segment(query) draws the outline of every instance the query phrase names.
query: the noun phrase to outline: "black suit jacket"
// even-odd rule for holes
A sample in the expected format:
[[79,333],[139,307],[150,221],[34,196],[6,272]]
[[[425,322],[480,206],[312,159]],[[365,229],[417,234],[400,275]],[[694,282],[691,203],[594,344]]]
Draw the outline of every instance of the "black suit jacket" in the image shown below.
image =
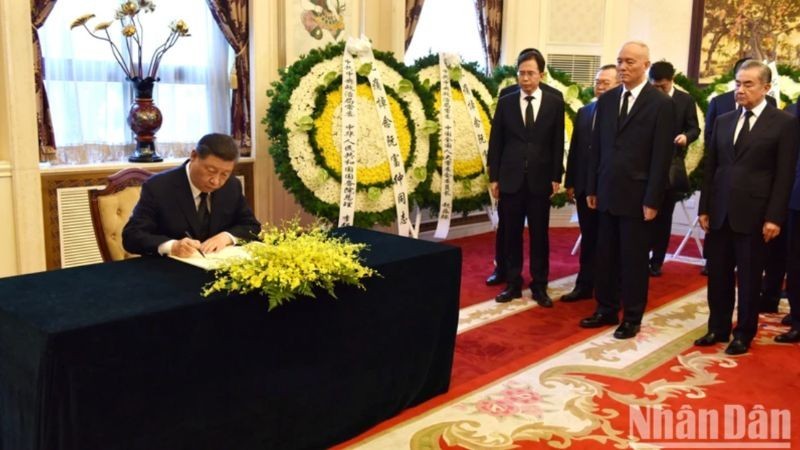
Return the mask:
[[674,104],[669,96],[646,83],[633,104],[624,122],[618,126],[618,117],[623,89],[621,85],[605,93],[598,99],[592,143],[591,160],[587,183],[587,195],[597,195],[597,210],[616,215],[643,219],[643,206],[659,209],[667,186],[668,172],[673,152],[674,126]]
[[724,114],[716,120],[707,152],[703,186],[698,213],[709,215],[711,229],[720,229],[727,217],[730,228],[737,233],[760,233],[764,222],[768,221],[780,225],[784,222],[788,208],[789,196],[794,179],[798,148],[800,144],[800,127],[796,117],[767,104],[737,155],[734,151],[734,136],[739,114],[736,110]]
[[[716,118],[723,114],[737,109],[737,105],[735,101],[735,91],[729,91],[727,92],[716,96],[710,101],[707,109],[704,136],[704,141],[708,143],[710,140],[712,131]],[[776,100],[771,96],[767,96],[767,102],[773,106],[777,106]],[[710,147],[706,143],[706,148]]]
[[[795,175],[794,183],[790,199],[790,209],[800,211],[800,158],[798,158],[798,162]],[[786,111],[795,117],[800,124],[800,108],[797,103],[796,103],[787,107]]]
[[676,119],[675,123],[676,129],[675,136],[682,134],[686,135],[687,139],[687,143],[686,147],[682,147],[676,146],[676,154],[682,157],[685,157],[687,147],[699,138],[700,132],[699,123],[696,110],[696,104],[693,98],[687,93],[676,89],[673,93],[672,98],[675,105],[675,115]]
[[[200,233],[197,209],[191,192],[185,163],[179,167],[154,175],[143,184],[140,199],[123,231],[123,246],[129,252],[137,254],[157,255],[159,245],[171,239],[183,239],[187,232],[194,237]],[[241,185],[236,177],[231,176],[221,188],[210,194],[210,237],[225,230],[238,238],[251,239],[259,232],[260,226],[244,198]]]
[[575,196],[585,194],[586,190],[588,174],[588,167],[590,163],[590,157],[592,134],[592,129],[597,103],[593,102],[582,107],[578,110],[569,149],[565,181],[565,187],[575,189]]
[[490,135],[488,157],[491,182],[499,182],[501,193],[515,193],[521,188],[525,174],[523,168],[527,160],[527,177],[529,192],[539,195],[550,195],[552,191],[552,182],[561,182],[563,171],[564,133],[564,104],[562,99],[543,90],[540,108],[532,130],[526,130],[520,107],[519,90],[499,99],[492,123]]

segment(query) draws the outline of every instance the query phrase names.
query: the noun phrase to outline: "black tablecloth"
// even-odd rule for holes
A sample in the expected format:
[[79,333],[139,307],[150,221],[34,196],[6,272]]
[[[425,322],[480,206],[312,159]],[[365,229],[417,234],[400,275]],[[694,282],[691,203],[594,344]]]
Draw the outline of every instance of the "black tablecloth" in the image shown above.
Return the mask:
[[457,248],[350,227],[341,231],[353,241],[369,243],[364,260],[382,275],[365,281],[366,292],[350,287],[337,287],[337,300],[322,292],[315,298],[303,298],[267,313],[267,300],[258,296],[216,296],[206,299],[199,295],[201,286],[212,278],[210,273],[168,258],[144,258],[0,279],[0,450],[225,449],[323,448],[346,439],[408,407],[448,390],[457,322],[461,255]]

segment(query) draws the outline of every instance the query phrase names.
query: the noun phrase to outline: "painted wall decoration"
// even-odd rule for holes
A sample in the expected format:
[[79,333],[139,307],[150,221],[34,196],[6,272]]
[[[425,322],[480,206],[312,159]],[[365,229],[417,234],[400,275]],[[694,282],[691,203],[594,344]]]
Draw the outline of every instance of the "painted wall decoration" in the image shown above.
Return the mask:
[[[800,59],[800,2],[793,0],[695,0],[694,15],[702,15],[702,23],[696,16],[697,25],[694,29],[696,34],[692,40],[692,55],[697,63],[697,76],[701,84],[709,83],[719,76],[729,72],[737,60],[745,56],[749,56],[759,60],[776,61],[781,64],[791,64]],[[695,75],[692,71],[693,67],[690,60],[690,75]]]
[[360,32],[361,12],[361,0],[284,0],[284,21],[287,65],[294,63],[300,56],[306,54],[312,49],[323,47],[328,44],[344,41],[350,36],[356,37]]

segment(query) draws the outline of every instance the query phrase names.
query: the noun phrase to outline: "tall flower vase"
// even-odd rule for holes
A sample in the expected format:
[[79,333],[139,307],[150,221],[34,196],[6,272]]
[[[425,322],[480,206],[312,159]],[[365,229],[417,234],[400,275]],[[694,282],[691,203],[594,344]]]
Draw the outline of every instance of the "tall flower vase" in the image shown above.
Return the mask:
[[163,160],[156,150],[155,145],[155,133],[160,129],[162,122],[162,113],[153,103],[152,96],[154,84],[158,80],[151,77],[143,79],[136,77],[129,80],[133,83],[135,98],[128,115],[127,122],[136,137],[136,147],[134,153],[128,158],[129,162],[159,162]]

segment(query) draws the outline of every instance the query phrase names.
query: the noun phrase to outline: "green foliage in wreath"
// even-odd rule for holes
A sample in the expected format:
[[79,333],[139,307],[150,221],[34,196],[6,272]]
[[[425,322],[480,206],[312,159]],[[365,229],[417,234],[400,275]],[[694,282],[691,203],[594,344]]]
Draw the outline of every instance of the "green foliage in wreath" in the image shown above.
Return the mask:
[[[452,209],[454,213],[459,212],[465,215],[473,211],[480,210],[490,203],[488,190],[474,196],[454,199]],[[467,71],[481,82],[488,90],[491,95],[496,91],[497,87],[493,79],[489,78],[480,70],[475,62],[461,62],[461,69]],[[430,54],[415,61],[411,68],[418,74],[424,69],[434,66],[438,67],[439,61],[439,54]],[[428,189],[421,193],[424,197],[423,204],[434,213],[438,214],[440,195],[434,192],[427,184]],[[478,103],[478,107],[491,119],[494,108],[478,95],[474,95],[474,100]],[[440,88],[440,82],[430,82],[426,79],[420,82],[432,99]],[[455,173],[454,178],[454,183],[460,183],[468,187],[477,176],[465,177]],[[441,151],[438,132],[431,137],[435,140],[435,147],[432,142],[431,148],[435,155],[439,155]],[[461,88],[457,80],[451,78],[451,89],[460,92]],[[438,120],[438,115],[434,105],[433,120]],[[478,176],[486,177],[485,173]],[[436,166],[434,170],[440,170]]]
[[[292,94],[304,78],[316,65],[329,60],[338,60],[344,51],[345,43],[341,42],[312,50],[289,67],[279,69],[279,80],[272,83],[266,94],[272,100],[262,120],[271,143],[269,151],[274,161],[275,169],[284,186],[309,213],[334,221],[338,219],[339,205],[321,201],[300,178],[293,167],[289,152],[289,139],[290,131],[287,127],[286,119],[291,107]],[[374,57],[399,74],[404,79],[397,88],[403,91],[407,89],[414,91],[420,100],[425,118],[433,117],[433,99],[427,90],[423,89],[414,71],[398,62],[391,53],[373,50]],[[409,205],[421,201],[421,194],[429,189],[430,174],[435,167],[434,151],[436,147],[434,136],[426,136],[430,142],[430,153],[423,166],[406,173],[408,177],[414,176],[420,181],[415,191],[409,192]],[[353,224],[360,227],[371,227],[376,224],[389,225],[396,220],[395,204],[381,211],[356,211]],[[320,97],[324,103],[324,93],[341,84],[341,73],[334,72],[324,76],[323,85],[318,86],[315,98],[315,111],[319,106]],[[386,188],[387,183],[366,186],[359,183],[356,190],[366,193],[370,199],[379,195],[380,188]],[[411,119],[407,116],[413,144],[416,134],[424,131],[415,129]],[[319,177],[331,177],[334,173],[322,165]],[[387,96],[399,100],[398,94],[386,85]],[[302,129],[313,132],[313,118]],[[315,161],[319,162],[319,149],[312,146]],[[403,102],[398,102],[407,115],[409,106]],[[359,75],[358,83],[363,84],[367,79]],[[414,146],[407,160],[414,156]]]

